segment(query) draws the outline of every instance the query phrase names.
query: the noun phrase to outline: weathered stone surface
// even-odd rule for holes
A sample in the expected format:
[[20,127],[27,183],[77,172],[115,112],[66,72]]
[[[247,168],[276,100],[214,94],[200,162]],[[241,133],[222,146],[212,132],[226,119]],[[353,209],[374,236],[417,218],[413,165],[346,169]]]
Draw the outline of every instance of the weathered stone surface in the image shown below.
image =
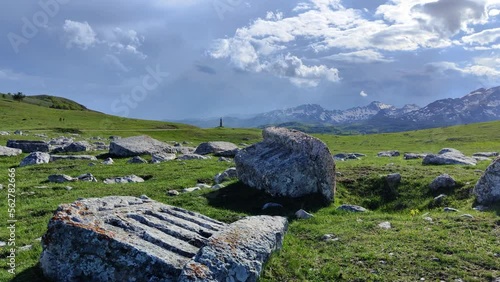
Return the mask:
[[48,180],[49,182],[58,183],[70,182],[78,180],[70,176],[62,174],[54,174],[56,175],[52,175],[48,176]]
[[377,156],[380,157],[395,157],[400,156],[400,155],[399,151],[394,150],[392,151],[383,151],[378,153]]
[[92,147],[88,142],[84,141],[79,141],[77,142],[73,142],[67,145],[60,147],[57,148],[53,150],[53,153],[63,153],[76,152],[80,152],[91,151],[92,149]]
[[111,158],[107,158],[101,163],[105,165],[110,165],[114,164],[114,160]]
[[357,153],[340,153],[332,156],[336,160],[342,161],[349,160],[359,160],[361,156],[365,156],[365,155]]
[[384,222],[382,222],[378,224],[378,227],[382,229],[386,229],[387,230],[392,228],[392,226],[390,222],[386,221]]
[[397,187],[400,183],[402,178],[400,174],[398,173],[393,173],[386,176],[386,181],[389,187],[390,188],[392,189]]
[[476,184],[473,192],[476,196],[478,204],[490,204],[500,202],[500,158],[496,158],[488,167]]
[[284,236],[287,229],[287,219],[282,217],[262,216],[254,216],[242,219],[230,225],[225,229],[215,234],[208,239],[207,245],[203,247],[193,259],[185,265],[179,278],[178,282],[203,282],[229,281],[240,282],[254,282],[258,280],[264,264],[269,258],[272,252],[281,248]]
[[128,160],[128,163],[133,164],[143,164],[147,163],[147,161],[139,156],[136,156]]
[[228,150],[220,152],[217,152],[213,154],[216,156],[223,157],[227,157],[234,158],[239,151],[241,149],[237,148],[236,149]]
[[209,156],[205,156],[197,154],[185,154],[180,156],[176,159],[181,160],[202,160],[208,159],[212,158]]
[[52,155],[51,154],[50,159],[51,162],[61,160],[80,160],[97,161],[97,159],[95,156],[87,155]]
[[32,152],[22,160],[19,166],[21,167],[31,165],[36,165],[40,164],[49,163],[50,159],[50,155],[48,153],[40,152]]
[[191,147],[175,146],[171,148],[172,153],[181,154],[191,154],[195,152],[196,148]]
[[7,136],[11,134],[7,131],[0,131],[0,135],[5,136]]
[[140,155],[156,153],[161,152],[172,153],[172,146],[165,143],[152,138],[148,136],[142,135],[144,136],[137,136],[119,139],[113,141],[110,144],[109,154],[112,155],[122,157],[131,157]]
[[170,153],[153,153],[152,156],[152,163],[159,163],[167,161],[175,160],[176,158],[176,154]]
[[21,149],[13,148],[2,146],[0,146],[0,156],[16,156],[21,154],[22,152],[22,150]]
[[90,173],[85,173],[87,174],[83,174],[77,177],[78,180],[80,181],[97,182],[97,179]]
[[302,209],[298,210],[295,214],[295,216],[299,219],[308,219],[314,217],[313,215]]
[[7,147],[12,148],[21,149],[24,153],[41,152],[49,152],[49,144],[44,141],[19,140],[8,140],[7,143]]
[[497,152],[477,152],[479,153],[474,153],[473,156],[476,157],[487,157],[485,158],[491,157],[495,157],[499,156],[499,153]]
[[367,210],[363,207],[355,205],[353,205],[343,204],[336,209],[339,210],[340,210],[352,212],[366,212]]
[[234,179],[238,178],[236,168],[229,168],[224,171],[224,172],[217,174],[214,178],[215,183],[218,184],[219,184],[227,180]]
[[405,160],[418,159],[422,159],[426,157],[428,155],[426,154],[422,154],[410,153],[406,153],[404,154],[404,158]]
[[69,144],[73,143],[73,139],[72,138],[68,138],[63,136],[60,136],[60,137],[52,139],[48,142],[50,145],[62,147],[63,146],[69,145]]
[[103,198],[83,199],[70,204],[60,205],[48,225],[48,230],[42,240],[43,250],[40,259],[40,266],[46,278],[56,281],[176,281],[186,263],[197,254],[200,248],[206,245],[212,234],[226,228],[225,224],[199,214],[175,207],[152,201],[146,197],[141,198],[112,196]]
[[423,159],[422,164],[427,165],[456,165],[454,164],[463,165],[476,165],[477,161],[474,159],[466,156],[458,150],[451,148],[446,148],[441,150],[438,154],[429,154]]
[[217,142],[209,142],[203,143],[198,146],[194,152],[195,154],[204,155],[214,153],[219,153],[232,150],[238,149],[237,145],[233,144],[234,143],[219,141],[215,141]]
[[450,175],[446,174],[442,174],[434,179],[429,186],[431,190],[435,190],[434,191],[442,189],[447,189],[452,188],[456,186],[456,182],[455,181]]
[[327,146],[319,139],[298,131],[282,128],[270,127],[263,131],[264,141],[240,150],[235,159],[237,174],[240,181],[247,185],[267,192],[274,196],[299,197],[311,194],[320,194],[328,204],[333,200],[335,191],[335,163]]
[[104,183],[107,184],[126,183],[140,183],[144,182],[144,179],[135,175],[131,175],[127,176],[111,178],[108,178],[104,180]]

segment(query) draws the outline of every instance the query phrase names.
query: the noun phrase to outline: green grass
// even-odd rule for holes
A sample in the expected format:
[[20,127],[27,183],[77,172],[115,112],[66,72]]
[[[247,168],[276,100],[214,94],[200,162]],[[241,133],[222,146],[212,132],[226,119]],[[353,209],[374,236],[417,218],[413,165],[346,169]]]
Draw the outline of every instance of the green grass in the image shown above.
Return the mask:
[[[218,190],[207,189],[174,197],[167,196],[167,190],[193,187],[198,181],[213,184],[213,176],[234,164],[212,160],[175,161],[158,164],[126,164],[127,159],[115,159],[115,165],[105,166],[98,161],[96,166],[88,166],[89,161],[61,161],[39,166],[17,167],[23,156],[0,158],[0,182],[6,186],[9,167],[16,167],[17,202],[17,246],[32,244],[34,249],[17,252],[17,273],[14,277],[7,273],[6,257],[8,253],[4,247],[0,251],[0,281],[44,281],[37,265],[42,246],[35,240],[43,235],[53,212],[59,204],[72,202],[81,197],[101,197],[111,195],[147,195],[154,200],[196,211],[228,223],[247,215],[268,214],[288,216],[290,223],[283,249],[271,257],[262,274],[261,281],[417,281],[421,278],[431,281],[462,279],[466,281],[488,281],[500,276],[500,208],[481,213],[471,209],[475,198],[470,193],[477,180],[490,162],[480,162],[476,167],[458,166],[423,166],[420,160],[405,160],[401,157],[393,158],[377,158],[376,153],[383,150],[396,150],[415,153],[436,152],[445,147],[452,147],[469,154],[480,151],[500,151],[500,121],[454,127],[388,134],[347,136],[315,135],[326,143],[333,153],[346,152],[359,152],[368,155],[361,160],[337,162],[337,190],[334,203],[327,207],[319,205],[314,197],[295,200],[277,199],[233,181],[225,188]],[[27,129],[29,136],[0,136],[0,145],[10,138],[39,139],[33,135],[43,133],[51,137],[70,134],[63,130],[78,130],[81,134],[75,139],[86,139],[97,136],[105,138],[111,135],[128,136],[146,134],[162,141],[189,141],[193,147],[204,141],[226,140],[236,143],[255,143],[262,139],[260,130],[223,128],[203,129],[172,123],[123,119],[89,111],[64,111],[10,101],[0,98],[0,130]],[[61,173],[75,176],[89,172],[95,175],[100,182],[59,184],[47,183],[47,175]],[[458,186],[452,190],[431,192],[428,186],[434,177],[446,172],[457,180]],[[143,184],[104,185],[103,178],[135,174],[148,179]],[[0,240],[5,241],[7,237],[6,188],[0,191],[4,208],[0,213]],[[371,209],[369,213],[355,214],[336,211],[336,207],[344,203],[358,204]],[[383,176],[394,172],[402,173],[402,183],[397,189],[389,190]],[[292,214],[302,207],[316,216],[309,220],[295,220]],[[262,211],[262,204],[271,201],[281,203],[286,208]],[[449,195],[442,204],[435,204],[432,199],[440,193]],[[321,241],[323,234],[333,234],[340,239],[334,242]],[[393,229],[383,230],[376,226],[382,221],[390,221]],[[444,205],[459,209],[460,213],[443,213]],[[98,126],[102,119],[111,121],[104,128]],[[410,216],[410,210],[420,210],[418,215]],[[433,223],[423,220],[424,215],[433,218]],[[66,124],[58,121],[63,114],[66,118]],[[460,217],[465,213],[471,214],[474,218]],[[69,191],[63,188],[68,185],[74,188]],[[30,196],[25,192],[36,192]]]

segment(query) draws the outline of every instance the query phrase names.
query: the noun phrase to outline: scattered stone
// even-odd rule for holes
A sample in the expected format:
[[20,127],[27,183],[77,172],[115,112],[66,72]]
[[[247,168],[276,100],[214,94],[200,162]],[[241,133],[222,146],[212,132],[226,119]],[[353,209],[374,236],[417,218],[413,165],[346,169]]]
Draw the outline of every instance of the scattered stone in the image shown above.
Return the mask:
[[231,179],[235,179],[238,177],[237,173],[236,168],[229,168],[224,171],[224,172],[217,174],[214,178],[215,183],[218,184]]
[[32,152],[26,157],[22,160],[19,166],[22,167],[30,165],[36,165],[49,163],[50,159],[50,155],[48,153],[40,152]]
[[48,143],[48,144],[53,146],[57,148],[58,147],[63,147],[68,145],[72,143],[73,143],[73,139],[64,137],[65,136],[62,136],[57,138],[51,139]]
[[31,245],[24,245],[26,246],[19,247],[18,250],[21,251],[28,251],[32,249],[34,247]]
[[135,175],[131,175],[127,176],[112,178],[108,178],[104,180],[104,183],[107,184],[126,183],[140,183],[144,182],[144,179]]
[[441,150],[438,154],[429,154],[423,159],[422,164],[425,165],[476,165],[477,161],[473,158],[468,157],[459,151],[455,149],[450,148],[446,148]]
[[68,191],[72,190],[74,188],[70,186],[67,186],[64,188]]
[[176,158],[176,154],[170,153],[154,153],[150,156],[152,156],[152,163],[159,163],[167,161],[175,160]]
[[404,154],[404,158],[405,160],[418,159],[422,159],[426,157],[428,155],[426,154],[422,154],[410,153],[406,153]]
[[199,183],[195,185],[197,186],[195,187],[203,188],[201,189],[206,188],[211,188],[211,186],[203,183]]
[[299,219],[308,219],[313,217],[313,215],[309,213],[302,209],[298,210],[295,214],[295,216]]
[[7,143],[7,147],[11,148],[20,149],[21,149],[23,153],[42,152],[49,152],[49,145],[47,142],[43,141],[21,140],[8,140]]
[[386,229],[387,230],[392,228],[392,226],[390,222],[386,221],[384,222],[382,222],[378,224],[378,227],[384,229]]
[[52,151],[54,152],[52,153],[59,153],[78,152],[83,152],[92,150],[92,147],[88,142],[84,141],[80,141],[71,143],[69,145],[58,147]]
[[239,180],[248,186],[263,190],[274,196],[281,196],[294,198],[314,194],[318,194],[322,196],[325,202],[329,203],[333,200],[335,192],[335,164],[332,156],[328,148],[323,142],[316,138],[301,132],[284,128],[268,127],[263,132],[264,141],[258,143],[241,150],[235,158],[237,173]]
[[477,202],[480,204],[486,205],[495,203],[500,202],[500,158],[496,158],[488,167],[476,184],[473,192],[476,196]]
[[178,280],[179,282],[198,281],[244,281],[253,282],[257,281],[264,265],[274,251],[281,249],[285,233],[287,229],[287,219],[282,217],[262,216],[254,216],[242,219],[230,225],[224,230],[214,234],[208,241],[207,245],[201,249],[195,257],[189,262],[185,266]]
[[331,242],[339,241],[340,238],[339,238],[333,234],[326,234],[321,237],[321,239],[322,241]]
[[277,203],[270,202],[265,204],[264,204],[262,208],[262,210],[264,210],[270,208],[283,208],[283,206],[282,205]]
[[23,132],[20,130],[15,130],[14,133],[16,135],[23,135]]
[[446,212],[458,212],[458,210],[454,208],[449,207],[445,207],[444,210]]
[[101,151],[109,151],[109,145],[105,144],[107,143],[101,142],[94,142],[93,144],[94,150]]
[[136,156],[128,160],[128,163],[133,164],[143,164],[147,163],[147,161],[139,156]]
[[484,157],[488,158],[491,157],[495,157],[499,156],[499,153],[497,152],[477,152],[479,153],[475,153],[474,152],[473,157]]
[[[216,242],[213,234],[227,229],[227,225],[202,215],[176,207],[170,206],[147,199],[111,196],[103,198],[82,199],[73,203],[60,205],[49,223],[47,231],[42,240],[42,253],[40,259],[40,265],[45,277],[52,281],[176,281],[185,265],[206,245],[213,245],[217,242],[225,242],[221,236]],[[277,239],[276,232],[267,224],[270,220],[259,224],[250,224],[251,228],[246,228],[236,221],[236,227],[242,228],[244,239],[247,235]],[[265,250],[262,240],[235,241],[235,246],[243,245],[253,247],[249,250]],[[244,259],[246,252],[238,251]],[[272,218],[272,222],[278,223],[278,219]],[[253,260],[258,257],[248,257]]]
[[205,156],[197,154],[185,154],[180,156],[176,159],[181,160],[204,160],[209,159],[212,157],[206,156]]
[[51,155],[50,157],[50,161],[52,162],[60,160],[82,160],[93,161],[97,161],[97,159],[95,156],[87,155]]
[[0,146],[0,156],[16,156],[21,154],[22,152],[22,150],[21,149],[13,148],[2,146]]
[[6,131],[0,131],[0,135],[5,136],[10,135],[10,133]]
[[231,162],[234,160],[225,157],[221,157],[217,160],[220,162]]
[[444,194],[440,194],[440,195],[434,198],[434,201],[439,203],[443,201],[442,200],[447,196]]
[[170,196],[178,196],[180,193],[176,190],[170,190],[166,193]]
[[446,174],[442,174],[434,179],[429,186],[431,190],[436,191],[436,190],[447,189],[452,188],[456,186],[456,182],[455,181],[450,175]]
[[220,189],[226,187],[222,184],[217,184],[211,187],[213,189]]
[[383,151],[378,153],[377,156],[380,157],[395,157],[400,156],[400,152],[396,150],[392,150],[394,151]]
[[191,147],[184,147],[182,146],[176,147],[175,146],[171,148],[172,153],[181,154],[192,154],[195,150],[195,148]]
[[464,217],[472,219],[474,219],[474,217],[470,214],[464,214],[460,215],[460,217]]
[[110,155],[121,157],[131,157],[136,156],[156,153],[163,152],[168,153],[172,153],[172,146],[165,143],[152,138],[148,136],[142,135],[144,136],[137,136],[119,139],[115,139],[111,142],[109,152]]
[[50,182],[57,183],[72,182],[77,180],[70,176],[62,174],[55,174],[57,175],[52,175],[48,176],[48,181]]
[[201,187],[193,187],[191,188],[185,188],[181,191],[184,193],[188,193],[193,192],[201,189],[199,188]]
[[389,188],[393,189],[399,186],[402,177],[401,176],[399,173],[394,173],[390,174],[385,177],[386,181],[387,185],[388,183]]
[[93,182],[97,182],[97,179],[90,173],[85,173],[87,174],[83,174],[77,177],[78,180],[81,181]]
[[352,212],[365,212],[368,210],[363,207],[355,205],[353,205],[343,204],[336,209],[339,210],[340,210]]
[[[194,152],[194,154],[204,155],[209,154],[220,153],[234,150],[238,150],[238,146],[230,142],[217,141],[215,142],[209,142],[203,143],[198,146]],[[230,155],[219,155],[224,157],[228,157]],[[234,157],[235,153],[233,156]]]
[[224,157],[234,158],[236,156],[240,149],[238,148],[236,148],[236,149],[224,151],[222,152],[218,152],[214,153],[215,156]]
[[491,159],[486,157],[473,156],[473,160],[474,159],[479,162],[480,161],[491,161]]
[[106,165],[110,165],[114,164],[114,162],[112,158],[109,157],[105,159],[102,163],[102,164]]
[[433,222],[433,219],[430,217],[423,217],[423,219],[431,223]]

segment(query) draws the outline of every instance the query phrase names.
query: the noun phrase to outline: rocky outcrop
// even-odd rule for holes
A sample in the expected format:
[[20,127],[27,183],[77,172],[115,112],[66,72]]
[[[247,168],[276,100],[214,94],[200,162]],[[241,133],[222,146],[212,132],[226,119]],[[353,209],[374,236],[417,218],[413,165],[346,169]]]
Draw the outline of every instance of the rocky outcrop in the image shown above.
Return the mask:
[[294,198],[318,193],[328,204],[333,200],[335,191],[335,164],[332,156],[327,146],[319,139],[298,131],[282,128],[270,127],[263,131],[263,141],[241,150],[235,158],[237,173],[239,180],[248,186],[263,190],[274,196],[281,196]]
[[263,267],[273,251],[280,249],[282,246],[284,236],[287,229],[287,221],[284,217],[261,216],[255,216],[242,219],[230,225],[225,229],[215,234],[208,240],[207,245],[202,248],[194,258],[185,265],[179,278],[178,282],[194,282],[241,281],[254,282],[258,280]]
[[8,140],[7,143],[7,147],[12,148],[21,149],[24,153],[41,152],[49,152],[49,144],[44,141],[19,140]]
[[476,184],[473,192],[476,196],[477,202],[484,205],[489,204],[500,202],[500,158],[496,158],[488,167]]
[[135,175],[129,175],[127,176],[111,178],[108,178],[104,180],[104,183],[107,184],[112,184],[135,183],[140,183],[144,182],[144,179]]
[[119,139],[113,141],[110,144],[109,154],[114,156],[123,157],[130,157],[161,152],[172,153],[172,146],[165,143],[152,138],[148,136],[142,135],[144,136],[137,136]]
[[51,162],[61,160],[82,160],[93,161],[97,161],[97,159],[95,156],[87,155],[52,155],[51,154],[50,159]]
[[0,146],[0,156],[16,156],[21,154],[22,152],[22,150],[21,149],[5,147],[6,146]]
[[32,152],[32,153],[25,157],[21,162],[19,166],[21,167],[31,165],[35,165],[49,163],[50,159],[50,155],[48,153],[40,152]]
[[206,245],[210,236],[214,233],[225,228],[225,224],[199,214],[175,207],[152,201],[147,198],[123,197],[112,197],[85,199],[59,206],[48,225],[48,230],[41,240],[43,249],[40,261],[40,266],[46,278],[55,281],[176,281],[186,263],[195,256],[200,248]]
[[[217,142],[210,142],[202,143],[198,146],[194,152],[196,154],[202,155],[220,153],[224,152],[238,149],[237,145],[233,144],[234,143],[219,141],[215,141]],[[227,155],[220,155],[222,156],[226,156],[227,158]]]
[[476,165],[477,161],[473,158],[467,157],[461,152],[455,149],[450,148],[446,148],[441,150],[438,154],[429,154],[423,159],[422,164],[425,165]]
[[382,151],[377,154],[378,157],[395,157],[400,156],[400,152],[398,151]]

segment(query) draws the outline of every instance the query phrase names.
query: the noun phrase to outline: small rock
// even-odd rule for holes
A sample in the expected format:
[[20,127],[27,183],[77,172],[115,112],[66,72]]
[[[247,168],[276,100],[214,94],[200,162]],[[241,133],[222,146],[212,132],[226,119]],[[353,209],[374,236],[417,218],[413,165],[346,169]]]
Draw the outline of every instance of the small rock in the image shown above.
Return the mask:
[[205,188],[211,188],[211,186],[203,183],[199,183],[195,185],[197,186],[195,187],[198,187],[202,189]]
[[458,210],[454,208],[449,207],[445,207],[444,210],[446,212],[458,212]]
[[104,182],[106,184],[127,183],[139,183],[144,182],[144,179],[135,175],[130,175],[128,176],[127,176],[112,178],[105,179]]
[[345,204],[338,207],[337,210],[349,211],[350,212],[365,212],[368,210],[360,206],[355,205],[351,205]]
[[67,186],[64,188],[68,191],[72,190],[73,188],[71,186]]
[[2,247],[6,246],[6,242],[2,241],[0,241],[0,247]]
[[18,250],[21,251],[26,251],[31,250],[33,246],[31,245],[24,245],[26,246],[19,247]]
[[377,156],[380,157],[395,157],[400,156],[400,155],[399,151],[393,150],[395,151],[383,151],[378,153]]
[[217,174],[214,178],[215,183],[218,184],[219,184],[227,180],[234,179],[238,177],[237,173],[236,168],[229,168],[224,171],[224,172]]
[[270,208],[283,208],[283,206],[282,205],[277,203],[270,202],[265,204],[264,204],[262,208],[262,210],[264,210]]
[[181,191],[185,193],[192,192],[199,190],[200,190],[200,187],[194,187],[190,188],[185,188]]
[[333,234],[326,234],[321,237],[322,242],[323,241],[330,242],[335,241],[339,241],[339,238],[337,237]]
[[386,176],[386,181],[390,189],[395,188],[400,184],[402,176],[398,173],[394,173]]
[[214,153],[218,153],[240,149],[234,144],[229,142],[217,141],[215,142],[208,142],[200,144],[196,149],[194,153],[196,154],[203,155]]
[[176,196],[180,194],[177,190],[170,190],[166,193],[170,196]]
[[22,160],[19,166],[22,167],[30,165],[36,165],[49,163],[50,159],[50,155],[48,153],[40,152],[32,152],[26,157]]
[[433,199],[435,200],[433,201],[437,202],[441,202],[446,196],[445,194],[441,194]]
[[474,219],[474,217],[470,214],[464,214],[460,215],[460,217],[464,217],[472,219]]
[[295,214],[298,219],[308,219],[313,217],[313,215],[307,212],[302,209],[301,209],[299,210],[295,213]]
[[222,184],[217,184],[211,187],[213,189],[220,189],[226,187]]
[[177,158],[176,154],[170,153],[154,153],[150,156],[152,156],[152,163],[159,163],[174,160]]
[[95,166],[97,164],[93,163],[89,163],[88,166]]
[[423,219],[431,223],[433,222],[433,219],[430,217],[424,217]]
[[58,174],[56,175],[52,175],[48,176],[48,180],[49,182],[58,183],[71,182],[77,180],[70,176],[62,174]]
[[90,173],[85,173],[87,174],[83,174],[77,177],[78,180],[81,181],[93,182],[97,182],[97,179]]
[[446,174],[442,174],[434,179],[429,186],[431,190],[435,191],[441,189],[447,189],[452,188],[456,186],[456,182],[455,181],[450,175]]
[[112,158],[108,158],[106,159],[101,163],[105,165],[110,165],[114,164],[114,162]]
[[134,164],[143,164],[147,163],[147,161],[139,156],[135,156],[133,157],[127,161],[129,162],[127,163]]
[[386,229],[387,230],[392,228],[391,223],[387,221],[385,222],[379,223],[378,226],[379,227],[383,229]]
[[204,160],[212,158],[210,156],[206,156],[195,154],[185,154],[180,156],[176,159],[181,160]]

